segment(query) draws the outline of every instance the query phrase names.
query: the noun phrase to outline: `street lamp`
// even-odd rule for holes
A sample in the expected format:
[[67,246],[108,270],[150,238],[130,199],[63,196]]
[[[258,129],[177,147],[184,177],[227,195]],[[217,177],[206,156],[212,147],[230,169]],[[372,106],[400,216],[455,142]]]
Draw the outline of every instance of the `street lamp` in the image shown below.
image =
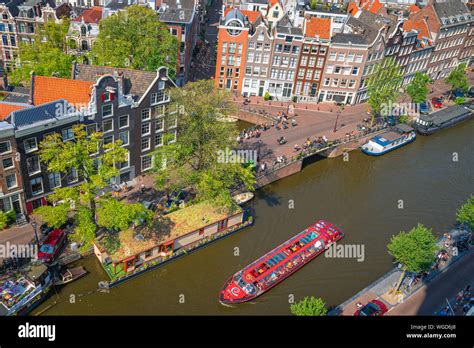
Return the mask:
[[39,240],[37,232],[37,224],[34,220],[31,222],[31,226],[32,226],[34,230],[36,243],[39,248]]
[[337,130],[337,126],[339,115],[340,117],[341,111],[339,110],[338,109],[336,119],[333,131],[335,134]]

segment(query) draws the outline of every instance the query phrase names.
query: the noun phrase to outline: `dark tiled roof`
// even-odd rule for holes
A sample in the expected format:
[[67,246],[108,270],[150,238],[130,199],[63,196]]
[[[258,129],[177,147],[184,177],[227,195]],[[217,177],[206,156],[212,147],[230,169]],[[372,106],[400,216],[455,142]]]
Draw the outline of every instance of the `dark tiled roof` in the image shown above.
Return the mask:
[[460,0],[444,0],[442,1],[436,0],[433,1],[433,6],[436,13],[439,18],[446,17],[450,17],[460,15],[469,14],[470,12],[465,4]]
[[282,18],[277,24],[276,29],[277,33],[281,33],[291,35],[303,35],[302,29],[297,27],[294,27],[289,18],[287,14],[285,14]]
[[350,43],[355,44],[368,44],[362,35],[345,33],[336,33],[333,37],[332,42],[337,43],[342,43],[346,44]]
[[75,110],[73,106],[63,99],[61,99],[49,103],[40,105],[38,106],[15,111],[11,113],[7,119],[10,123],[14,125],[16,129],[26,128],[42,122],[56,120],[69,116],[67,112]]
[[112,1],[112,2],[106,5],[105,7],[112,10],[120,10],[125,8],[129,6],[127,2],[125,1],[120,2],[118,1]]
[[142,96],[157,76],[156,72],[120,68],[96,66],[80,64],[76,64],[73,68],[72,79],[94,82],[95,83],[97,79],[104,75],[108,75],[117,76],[118,73],[122,73],[124,77],[124,94],[128,94]]
[[194,12],[194,10],[193,9],[189,9],[181,8],[182,9],[172,8],[169,7],[164,10],[162,10],[159,14],[160,21],[166,22],[181,23],[188,23],[192,20]]
[[0,3],[5,5],[9,10],[12,15],[16,17],[18,15],[19,11],[18,6],[23,5],[21,4],[25,3],[25,0],[2,0]]

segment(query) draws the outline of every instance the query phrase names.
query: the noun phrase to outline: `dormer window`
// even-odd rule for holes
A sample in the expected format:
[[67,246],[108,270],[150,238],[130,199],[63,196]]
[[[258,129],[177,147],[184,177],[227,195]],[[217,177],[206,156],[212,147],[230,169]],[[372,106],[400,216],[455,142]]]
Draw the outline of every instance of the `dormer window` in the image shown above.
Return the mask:
[[87,29],[85,25],[82,25],[81,28],[81,35],[86,35],[87,33]]

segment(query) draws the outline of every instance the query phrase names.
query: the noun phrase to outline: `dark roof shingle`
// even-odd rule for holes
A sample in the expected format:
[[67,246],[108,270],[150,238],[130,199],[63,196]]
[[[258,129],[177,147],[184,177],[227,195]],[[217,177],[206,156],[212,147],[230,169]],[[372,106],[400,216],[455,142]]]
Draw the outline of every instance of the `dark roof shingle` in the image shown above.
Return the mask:
[[123,74],[124,80],[124,94],[127,95],[129,94],[138,96],[142,96],[157,76],[156,72],[110,67],[96,66],[81,64],[75,64],[73,68],[72,79],[94,82],[95,83],[101,76],[106,75],[117,76],[117,74]]

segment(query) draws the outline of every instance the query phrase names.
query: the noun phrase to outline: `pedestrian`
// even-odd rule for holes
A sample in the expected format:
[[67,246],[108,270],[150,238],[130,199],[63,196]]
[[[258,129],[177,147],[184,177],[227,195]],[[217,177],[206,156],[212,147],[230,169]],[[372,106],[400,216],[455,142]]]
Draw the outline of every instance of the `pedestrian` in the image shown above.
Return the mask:
[[145,193],[145,186],[143,183],[140,188],[140,190],[142,194]]

